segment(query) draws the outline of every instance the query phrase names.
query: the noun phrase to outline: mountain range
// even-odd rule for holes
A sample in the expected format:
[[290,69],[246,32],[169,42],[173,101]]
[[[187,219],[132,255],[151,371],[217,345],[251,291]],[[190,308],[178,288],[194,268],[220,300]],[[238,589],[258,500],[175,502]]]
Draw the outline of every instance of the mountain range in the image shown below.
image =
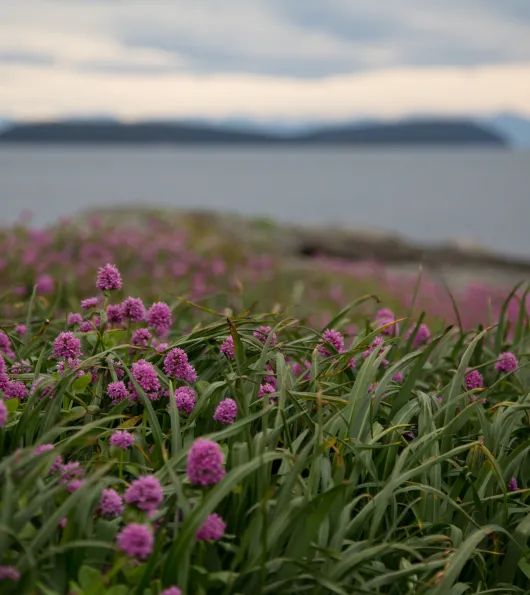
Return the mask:
[[418,118],[389,123],[373,120],[360,120],[331,125],[325,125],[312,122],[275,121],[259,122],[243,119],[232,119],[216,122],[205,120],[171,121],[149,121],[134,123],[124,123],[109,117],[26,123],[13,123],[0,119],[0,143],[73,143],[77,144],[98,143],[143,144],[163,143],[190,144],[247,144],[332,145],[466,144],[530,148],[530,121],[512,114],[501,114],[490,118],[474,119],[456,119]]

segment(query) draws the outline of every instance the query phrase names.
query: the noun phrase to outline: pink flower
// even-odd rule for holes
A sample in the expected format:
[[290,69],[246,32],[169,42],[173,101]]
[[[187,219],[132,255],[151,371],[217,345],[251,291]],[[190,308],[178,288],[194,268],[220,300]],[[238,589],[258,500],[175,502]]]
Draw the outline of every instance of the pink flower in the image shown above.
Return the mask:
[[132,336],[130,341],[131,345],[139,347],[148,347],[150,341],[152,337],[151,333],[145,328],[140,328],[135,331]]
[[142,359],[132,365],[131,370],[132,374],[136,381],[151,400],[155,400],[159,399],[158,392],[160,389],[160,382],[157,373],[151,364],[145,360]]
[[26,399],[29,393],[28,388],[20,381],[9,381],[7,385],[4,390],[5,396],[6,399],[10,399],[15,398],[22,400]]
[[123,500],[117,491],[111,488],[103,490],[99,503],[100,508],[103,515],[109,517],[121,516],[123,514],[124,508]]
[[118,382],[109,383],[107,387],[107,393],[113,402],[115,404],[116,404],[126,399],[130,395],[123,381],[116,381]]
[[181,348],[174,348],[168,352],[164,360],[164,369],[167,375],[183,380],[189,383],[197,382],[197,374],[194,368],[189,364],[187,355]]
[[27,328],[25,324],[20,324],[15,327],[15,331],[19,336],[23,336],[26,334]]
[[122,302],[121,306],[121,310],[123,319],[133,322],[138,322],[144,320],[146,315],[146,311],[143,303],[140,298],[136,298],[128,297]]
[[110,304],[107,308],[106,312],[108,323],[121,323],[123,319],[122,307],[120,304],[114,305]]
[[0,567],[0,581],[11,580],[9,581],[17,582],[20,578],[20,573],[15,567],[11,566],[4,565]]
[[97,307],[99,303],[99,298],[95,297],[91,298],[82,299],[80,304],[82,308],[86,310]]
[[116,266],[111,264],[106,264],[105,266],[99,269],[97,278],[96,287],[101,291],[117,291],[121,289],[122,281],[120,273]]
[[126,431],[116,430],[112,435],[109,441],[110,445],[114,447],[118,447],[126,450],[130,448],[134,444],[135,440],[134,435]]
[[[264,346],[271,331],[271,326],[260,326],[257,331],[253,332],[253,336],[258,339]],[[270,346],[273,346],[277,344],[277,337],[275,333],[271,335]]]
[[237,404],[234,400],[230,398],[226,398],[219,403],[215,410],[214,414],[213,419],[220,422],[224,424],[232,424],[235,420],[237,416],[238,409]]
[[154,541],[153,535],[150,528],[146,525],[135,523],[131,523],[121,530],[117,536],[117,544],[120,549],[132,557],[143,559],[147,558],[151,553],[153,549]]
[[0,427],[4,427],[6,425],[8,418],[8,410],[3,400],[0,400]]
[[260,385],[258,395],[259,398],[263,398],[266,394],[272,394],[276,392],[276,388],[271,384],[269,383],[265,383]]
[[53,450],[54,446],[53,444],[45,444],[35,447],[32,453],[34,455],[38,455]]
[[517,358],[513,353],[509,352],[504,352],[499,355],[499,358],[494,367],[497,372],[502,372],[507,373],[514,372],[518,367],[518,362]]
[[81,488],[85,481],[84,479],[75,479],[67,484],[67,490],[71,493],[75,492],[76,491]]
[[416,330],[413,326],[406,334],[406,338],[409,339],[415,331],[416,333],[413,342],[413,346],[416,347],[428,343],[431,335],[430,329],[426,324],[422,323]]
[[163,502],[163,493],[162,488],[157,478],[151,475],[143,476],[133,481],[124,494],[125,501],[129,504],[133,504],[142,510],[147,511],[156,509]]
[[190,387],[184,386],[176,389],[174,393],[175,397],[175,400],[178,410],[183,412],[189,415],[195,407],[196,400],[196,396],[194,391]]
[[228,359],[235,360],[235,351],[234,342],[232,336],[228,336],[224,342],[220,345],[220,350]]
[[165,302],[155,302],[150,308],[147,313],[147,321],[149,326],[154,329],[159,336],[165,336],[167,335],[172,324],[172,316],[170,307]]
[[224,534],[226,528],[226,524],[220,515],[214,513],[207,516],[203,524],[197,532],[195,536],[197,541],[205,541],[220,540]]
[[325,357],[330,357],[332,354],[330,350],[325,345],[330,345],[339,353],[344,352],[344,339],[341,333],[332,329],[326,329],[323,334],[322,343],[318,348],[319,353]]
[[479,388],[483,388],[484,384],[483,378],[481,374],[476,370],[471,370],[470,371],[468,367],[468,372],[466,373],[465,380],[465,385],[468,390],[471,390]]
[[225,475],[225,471],[223,467],[224,459],[220,446],[215,442],[205,439],[198,438],[192,445],[188,454],[187,463],[187,475],[190,481],[194,485],[211,485],[219,483]]
[[79,358],[82,353],[80,340],[74,336],[72,332],[61,332],[54,341],[53,356],[58,359],[65,358]]

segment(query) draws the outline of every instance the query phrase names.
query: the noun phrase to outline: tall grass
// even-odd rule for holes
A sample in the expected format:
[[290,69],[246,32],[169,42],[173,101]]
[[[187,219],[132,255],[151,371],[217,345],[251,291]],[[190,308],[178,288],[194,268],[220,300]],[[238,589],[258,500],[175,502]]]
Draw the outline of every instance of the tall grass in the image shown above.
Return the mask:
[[[9,289],[4,296],[0,349],[6,369],[0,394],[9,416],[0,431],[0,577],[10,566],[13,578],[0,579],[0,593],[52,595],[158,595],[173,585],[186,595],[295,593],[428,594],[530,593],[530,509],[527,504],[530,481],[529,323],[523,298],[514,313],[511,295],[488,328],[433,327],[431,337],[420,340],[424,315],[413,309],[383,323],[376,319],[377,301],[370,295],[351,303],[319,327],[288,315],[286,307],[258,315],[243,291],[237,303],[218,295],[199,304],[168,296],[174,318],[168,337],[140,345],[130,343],[138,327],[156,331],[144,321],[106,324],[106,305],[120,303],[123,294],[103,294],[97,307],[83,312],[78,305],[79,288],[70,282],[44,297],[36,290],[14,298]],[[154,476],[162,487],[163,499],[148,513],[132,501],[113,517],[103,515],[100,498],[104,489],[113,488],[122,496],[138,477]],[[188,454],[199,437],[220,445],[226,473],[221,480],[203,487],[192,484],[187,468]],[[153,535],[152,551],[144,559],[120,549],[117,534],[132,523],[144,524]],[[177,347],[184,350],[199,378],[191,384],[168,373],[164,362],[168,352]],[[62,370],[53,342],[65,330],[81,341],[81,359]],[[144,389],[134,372],[138,360],[146,360],[156,372],[161,388],[155,395]],[[197,535],[211,514],[219,515],[227,527],[220,538],[201,540]],[[213,419],[218,404],[227,397],[237,402],[237,418],[226,425]],[[108,385],[122,378],[137,397],[114,404],[108,393]],[[502,373],[495,364],[506,350],[515,353],[519,361],[516,370]],[[187,412],[174,397],[184,385],[196,392],[195,406]],[[134,277],[131,290],[125,273],[124,289],[152,297],[147,278]],[[117,429],[133,435],[134,445],[126,450],[110,443]],[[72,309],[94,324],[84,332],[65,320]],[[484,379],[482,388],[470,388],[468,371],[477,370]],[[330,328],[342,334],[344,348],[325,341]],[[84,483],[66,476],[78,461]],[[233,343],[233,359],[221,347],[230,336]],[[15,381],[27,389],[18,399],[12,392]],[[41,445],[54,445],[40,454],[34,452]],[[96,270],[89,272],[94,287]]]

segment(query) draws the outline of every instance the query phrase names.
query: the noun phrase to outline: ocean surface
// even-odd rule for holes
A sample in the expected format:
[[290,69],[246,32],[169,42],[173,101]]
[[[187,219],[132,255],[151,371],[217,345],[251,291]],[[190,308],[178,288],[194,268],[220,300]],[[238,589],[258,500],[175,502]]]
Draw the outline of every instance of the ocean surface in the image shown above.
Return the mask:
[[438,243],[453,239],[486,246],[501,253],[530,257],[530,153],[495,149],[385,148],[381,149],[232,147],[226,148],[31,146],[1,145],[0,150],[0,221],[3,226],[17,219],[23,209],[32,210],[34,224],[46,224],[97,206],[141,205],[220,210],[251,215],[261,215],[283,221],[317,225],[336,224],[346,227],[389,231],[419,242]]

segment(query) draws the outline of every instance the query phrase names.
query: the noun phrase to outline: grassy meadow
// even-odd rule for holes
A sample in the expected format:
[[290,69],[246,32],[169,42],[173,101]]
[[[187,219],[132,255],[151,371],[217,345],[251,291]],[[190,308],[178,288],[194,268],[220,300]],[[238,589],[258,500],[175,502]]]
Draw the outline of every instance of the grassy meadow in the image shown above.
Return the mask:
[[437,595],[530,593],[530,488],[530,330],[524,285],[509,292],[475,285],[453,295],[424,276],[397,277],[379,266],[317,258],[302,266],[281,257],[267,241],[267,225],[257,224],[244,235],[210,227],[203,219],[150,214],[140,226],[124,218],[92,217],[38,231],[20,223],[0,233],[0,593],[23,595],[165,595],[296,594]]

